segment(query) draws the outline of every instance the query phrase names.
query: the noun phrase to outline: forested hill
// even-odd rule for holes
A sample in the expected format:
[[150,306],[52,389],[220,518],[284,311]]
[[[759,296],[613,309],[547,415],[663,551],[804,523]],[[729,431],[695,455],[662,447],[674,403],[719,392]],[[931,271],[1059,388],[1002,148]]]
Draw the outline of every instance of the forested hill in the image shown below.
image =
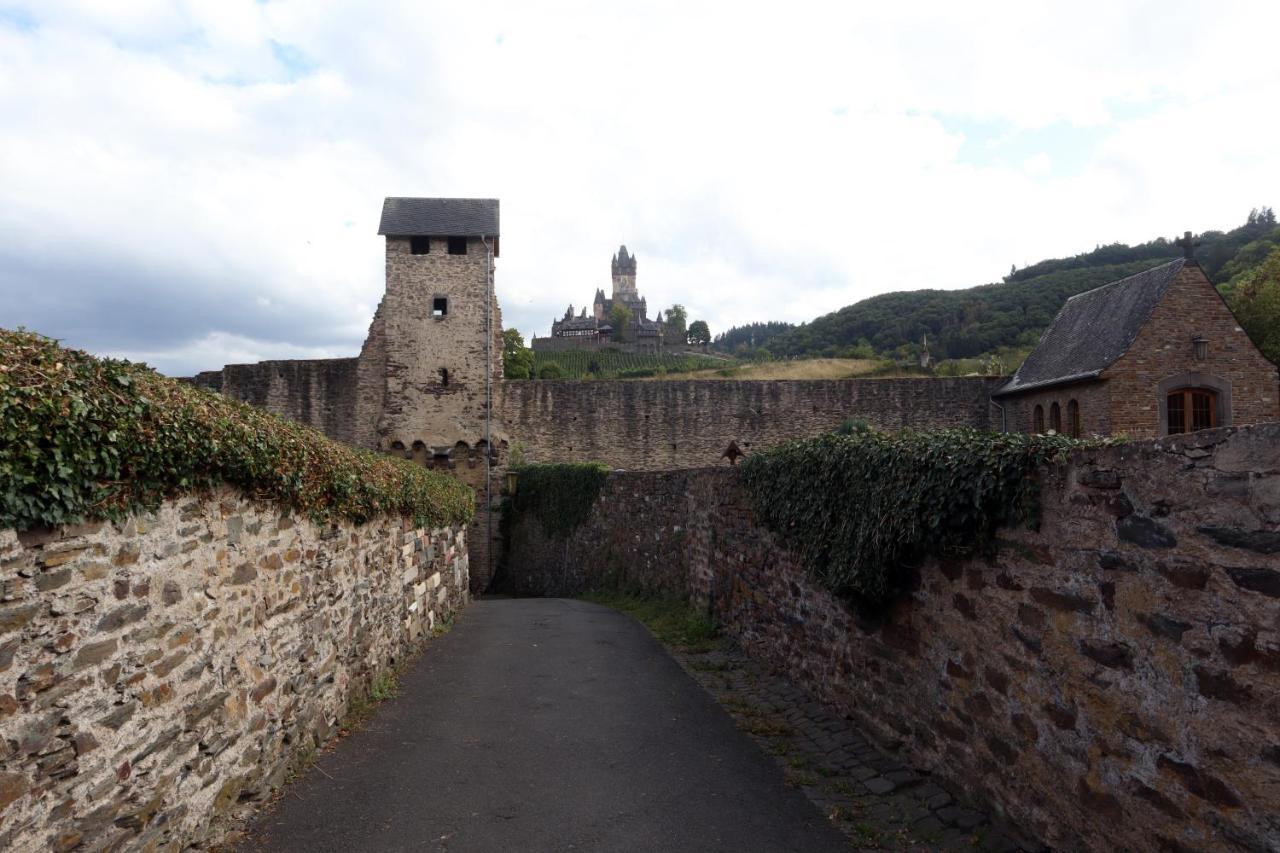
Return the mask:
[[[765,347],[771,355],[821,357],[884,355],[909,355],[927,333],[930,352],[936,358],[966,358],[1000,348],[1033,345],[1068,297],[1181,256],[1183,250],[1171,239],[1159,238],[1140,245],[1110,244],[1074,257],[1042,261],[1020,270],[1015,269],[999,283],[958,290],[921,290],[894,292],[869,298],[797,327],[779,323],[757,324],[731,329],[717,338],[712,348],[741,353]],[[1241,251],[1260,242],[1269,245],[1276,232],[1276,216],[1270,208],[1252,211],[1246,224],[1227,232],[1211,231],[1198,235],[1197,258],[1214,283],[1226,282],[1241,271],[1241,265],[1253,262],[1251,251]]]

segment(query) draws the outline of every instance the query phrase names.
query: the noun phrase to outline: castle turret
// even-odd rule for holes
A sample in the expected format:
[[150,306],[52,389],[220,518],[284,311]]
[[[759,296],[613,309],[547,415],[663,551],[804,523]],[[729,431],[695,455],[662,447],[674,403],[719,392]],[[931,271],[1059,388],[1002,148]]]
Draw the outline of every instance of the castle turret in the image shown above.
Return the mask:
[[622,245],[612,261],[613,300],[632,301],[637,297],[636,273],[637,265],[635,256],[629,255],[626,246]]

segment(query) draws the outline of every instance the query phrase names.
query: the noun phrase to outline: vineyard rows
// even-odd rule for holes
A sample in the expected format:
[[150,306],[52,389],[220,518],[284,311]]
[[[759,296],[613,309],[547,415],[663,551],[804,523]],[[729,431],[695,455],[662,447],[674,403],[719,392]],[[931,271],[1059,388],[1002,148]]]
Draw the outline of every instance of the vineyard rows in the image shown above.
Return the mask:
[[[722,368],[730,364],[723,359],[690,354],[656,354],[632,353],[615,350],[587,351],[576,350],[560,352],[534,352],[534,377],[544,377],[544,369],[551,365],[558,366],[560,376],[547,376],[544,378],[634,378],[709,369]],[[558,372],[552,367],[550,373]]]

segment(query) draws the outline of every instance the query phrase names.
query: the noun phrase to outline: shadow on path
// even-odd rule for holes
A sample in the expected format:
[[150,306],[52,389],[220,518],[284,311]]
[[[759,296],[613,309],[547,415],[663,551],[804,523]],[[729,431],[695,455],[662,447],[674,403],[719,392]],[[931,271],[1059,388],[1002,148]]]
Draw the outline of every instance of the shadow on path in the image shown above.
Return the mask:
[[241,851],[317,851],[807,851],[848,850],[848,843],[800,791],[787,786],[780,770],[636,620],[602,606],[562,599],[479,600],[466,608],[451,633],[435,641],[404,678],[401,696],[382,705],[367,725],[318,760],[319,768],[288,788],[277,808],[256,818]]

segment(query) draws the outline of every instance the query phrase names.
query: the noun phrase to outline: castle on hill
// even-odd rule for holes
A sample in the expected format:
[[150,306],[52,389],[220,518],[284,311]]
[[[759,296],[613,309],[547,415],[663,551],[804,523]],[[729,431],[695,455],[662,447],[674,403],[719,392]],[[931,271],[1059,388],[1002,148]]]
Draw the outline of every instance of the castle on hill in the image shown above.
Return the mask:
[[603,289],[597,289],[590,313],[585,305],[576,316],[571,304],[561,319],[553,320],[550,337],[534,337],[531,343],[533,350],[553,352],[572,350],[598,350],[608,347],[630,352],[654,353],[686,344],[683,325],[665,321],[661,310],[653,319],[647,318],[647,300],[638,293],[636,282],[637,259],[623,244],[611,260],[612,294],[607,298]]

